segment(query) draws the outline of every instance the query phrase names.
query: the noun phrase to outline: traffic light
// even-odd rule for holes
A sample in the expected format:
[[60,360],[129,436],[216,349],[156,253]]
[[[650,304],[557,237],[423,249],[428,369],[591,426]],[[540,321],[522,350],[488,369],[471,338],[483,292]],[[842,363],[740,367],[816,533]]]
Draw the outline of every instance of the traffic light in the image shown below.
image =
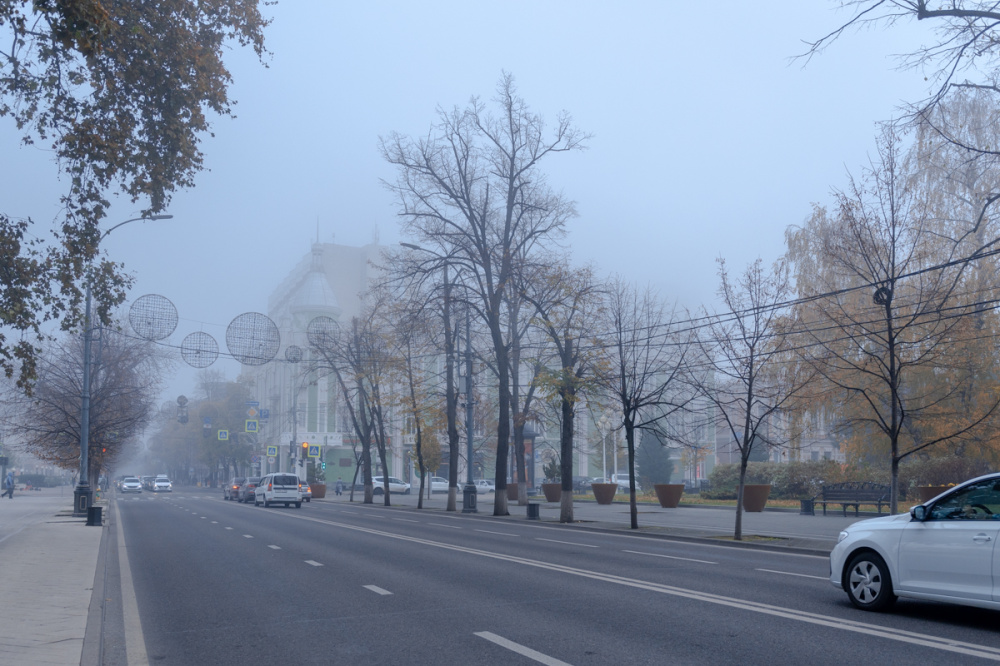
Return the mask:
[[321,469],[324,470],[326,469],[326,462],[324,461],[322,462],[321,463]]

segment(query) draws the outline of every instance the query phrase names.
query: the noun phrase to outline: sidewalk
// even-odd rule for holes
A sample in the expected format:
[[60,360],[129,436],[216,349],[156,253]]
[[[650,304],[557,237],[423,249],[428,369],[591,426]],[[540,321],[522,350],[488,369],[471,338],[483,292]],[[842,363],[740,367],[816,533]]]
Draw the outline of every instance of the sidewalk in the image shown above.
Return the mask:
[[[569,529],[587,529],[630,533],[656,537],[703,541],[734,546],[782,550],[826,556],[837,542],[840,531],[856,521],[875,516],[863,514],[856,517],[850,512],[847,517],[833,511],[828,515],[801,515],[795,510],[768,510],[758,513],[743,513],[743,542],[732,541],[735,525],[735,507],[696,505],[682,506],[675,509],[664,509],[656,504],[638,504],[638,531],[630,528],[630,509],[628,501],[617,501],[610,505],[599,505],[593,500],[576,500],[574,506],[574,523],[565,526]],[[508,504],[509,517],[492,518],[494,494],[478,495],[478,516],[499,520],[526,520],[527,508],[512,502]],[[559,524],[560,504],[545,502],[544,497],[531,497],[530,502],[539,504],[540,524]],[[411,495],[391,495],[391,507],[415,511],[417,496]],[[447,495],[443,493],[424,498],[424,511],[445,511]],[[348,502],[349,493],[338,497],[328,493],[327,497],[316,502]],[[360,506],[364,494],[356,490],[354,506]],[[382,507],[382,496],[377,496],[373,507]],[[462,499],[459,495],[457,511],[461,512]]]
[[85,519],[72,517],[73,496],[71,489],[47,488],[39,492],[15,492],[14,499],[0,498],[0,600],[0,663],[64,666],[80,664],[103,528],[85,526]]

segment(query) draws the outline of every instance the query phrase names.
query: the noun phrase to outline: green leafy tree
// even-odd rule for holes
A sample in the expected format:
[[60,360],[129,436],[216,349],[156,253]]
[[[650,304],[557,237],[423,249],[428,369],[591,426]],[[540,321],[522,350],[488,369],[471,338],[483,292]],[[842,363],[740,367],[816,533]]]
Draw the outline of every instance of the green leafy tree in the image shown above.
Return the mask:
[[670,451],[659,438],[650,433],[644,433],[636,450],[636,465],[639,482],[645,488],[649,489],[656,484],[666,484],[671,482],[674,466],[673,462],[670,457]]

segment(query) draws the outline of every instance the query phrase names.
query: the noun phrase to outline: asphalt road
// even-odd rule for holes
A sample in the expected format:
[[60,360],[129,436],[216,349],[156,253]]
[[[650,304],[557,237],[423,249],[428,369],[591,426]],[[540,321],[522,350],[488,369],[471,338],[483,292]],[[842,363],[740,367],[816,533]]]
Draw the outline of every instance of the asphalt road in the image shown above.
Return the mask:
[[[106,587],[121,596],[125,611],[109,612],[104,663],[209,664],[609,664],[737,664],[790,663],[835,664],[872,662],[936,664],[1000,659],[1000,613],[901,600],[892,614],[867,614],[851,608],[844,593],[829,584],[827,558],[615,533],[583,532],[550,524],[368,505],[312,502],[299,509],[268,508],[223,501],[217,492],[181,488],[170,495],[118,497],[111,530],[122,537],[129,571]],[[142,627],[127,619],[131,588]],[[119,635],[131,642],[127,650],[111,639]]]

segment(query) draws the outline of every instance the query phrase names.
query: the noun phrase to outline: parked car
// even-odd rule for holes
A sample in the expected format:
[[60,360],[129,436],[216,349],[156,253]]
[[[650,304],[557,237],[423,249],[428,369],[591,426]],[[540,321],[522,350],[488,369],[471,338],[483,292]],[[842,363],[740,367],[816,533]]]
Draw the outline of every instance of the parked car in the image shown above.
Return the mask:
[[240,500],[240,495],[241,487],[247,479],[244,477],[233,477],[229,483],[223,486],[223,490],[224,500]]
[[302,495],[302,499],[307,502],[311,502],[312,494],[310,485],[305,481],[300,480],[299,484],[299,488]]
[[495,482],[483,479],[479,479],[474,482],[477,490],[477,494],[485,494],[495,492]]
[[[410,484],[394,477],[388,477],[389,493],[393,493],[410,494],[411,489]],[[384,492],[383,476],[374,476],[373,481],[374,487],[373,494],[380,495]]]
[[846,592],[851,603],[859,609],[877,611],[889,609],[898,596],[1000,610],[1000,597],[996,596],[995,545],[1000,535],[1000,472],[970,480],[905,513],[856,522],[840,533],[839,541],[830,554],[831,573],[830,582]]
[[583,476],[572,476],[573,490],[574,494],[583,494],[591,492],[591,477]]
[[432,493],[439,492],[448,492],[449,488],[449,481],[441,477],[433,476],[428,478],[428,482],[430,485],[430,489]]
[[[630,477],[626,474],[618,474],[616,475],[612,475],[612,482],[618,484],[618,491],[626,493],[630,492]],[[635,487],[636,493],[641,493],[642,491],[638,482],[636,482]]]
[[262,477],[254,491],[254,503],[256,507],[262,504],[266,507],[270,507],[273,503],[282,503],[287,507],[292,504],[301,509],[302,495],[299,489],[299,480],[296,475],[288,473],[273,473]]
[[157,476],[153,482],[153,492],[172,492],[172,484],[167,476]]
[[236,498],[238,502],[244,503],[248,503],[254,500],[254,496],[255,490],[260,481],[260,477],[248,477],[243,480],[238,491],[236,493]]
[[135,477],[126,477],[121,483],[121,487],[120,489],[122,493],[126,493],[133,492],[141,494],[142,492],[142,485],[139,479]]

